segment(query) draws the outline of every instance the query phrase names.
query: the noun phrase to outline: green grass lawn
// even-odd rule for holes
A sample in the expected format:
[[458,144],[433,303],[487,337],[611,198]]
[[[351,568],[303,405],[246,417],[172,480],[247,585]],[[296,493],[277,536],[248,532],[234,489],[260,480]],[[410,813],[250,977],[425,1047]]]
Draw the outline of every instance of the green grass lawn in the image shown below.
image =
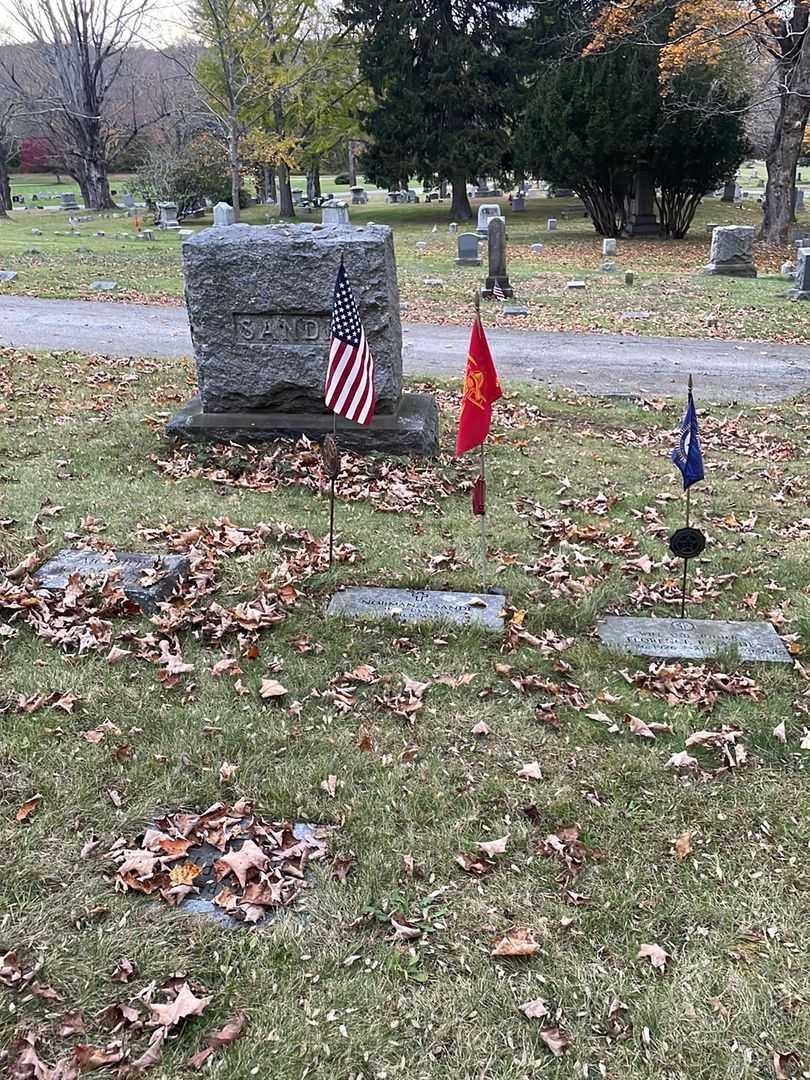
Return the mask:
[[[807,910],[810,801],[807,785],[810,547],[807,401],[739,410],[700,405],[707,480],[694,489],[694,520],[709,534],[709,546],[690,576],[694,616],[772,619],[796,656],[797,667],[743,666],[731,655],[702,669],[677,664],[649,680],[650,663],[601,649],[593,633],[600,614],[674,614],[680,576],[664,541],[684,517],[678,478],[668,458],[681,407],[576,398],[511,386],[496,410],[491,462],[489,566],[514,615],[509,634],[325,621],[327,597],[342,583],[476,589],[477,525],[468,510],[474,462],[451,460],[458,391],[439,387],[444,453],[434,462],[345,461],[336,519],[345,559],[329,572],[323,560],[327,505],[317,458],[305,448],[177,448],[162,436],[162,423],[187,395],[190,365],[57,354],[40,357],[3,348],[0,353],[0,561],[7,572],[32,556],[86,543],[161,551],[199,541],[210,591],[157,617],[92,617],[74,600],[43,605],[18,572],[13,588],[0,577],[0,832],[6,857],[0,883],[1,943],[36,980],[3,992],[0,1046],[15,1059],[15,1039],[29,1034],[49,1065],[72,1054],[74,1043],[139,1056],[151,1031],[105,1025],[102,1008],[151,999],[178,974],[211,1001],[203,1016],[174,1028],[149,1076],[172,1078],[234,1012],[248,1016],[243,1036],[211,1061],[214,1077],[346,1080],[495,1080],[602,1075],[627,1080],[756,1080],[773,1075],[773,1057],[786,1076],[810,1067]],[[285,911],[267,930],[225,930],[138,895],[115,892],[109,849],[167,812],[251,799],[267,817],[331,825],[330,859],[316,867],[302,911]],[[271,630],[216,633],[229,619],[215,613],[259,596],[285,616]],[[715,747],[692,749],[698,767],[681,772],[664,767],[692,733],[721,732],[738,765]],[[520,960],[492,956],[494,943],[512,928],[531,931],[538,949]],[[480,876],[464,871],[456,859],[507,835],[506,848]],[[161,643],[192,667],[171,685],[155,662]],[[545,838],[576,825],[583,845],[554,856]],[[658,945],[670,955],[664,972],[637,958],[641,945]],[[426,685],[420,709],[404,710],[406,677]],[[289,692],[278,702],[260,699],[262,678],[278,679]],[[518,1006],[540,998],[547,1004],[545,1019],[527,1019]],[[631,734],[632,718],[661,727],[653,740]],[[557,1027],[570,1049],[558,1060],[547,1047]],[[136,968],[128,983],[111,979],[123,956]],[[721,669],[740,693],[711,693]],[[43,798],[22,823],[14,815],[35,793]],[[233,539],[224,518],[238,528],[273,527]],[[212,673],[230,655],[242,674]],[[540,779],[518,776],[536,762]]]
[[[752,339],[804,343],[810,340],[810,313],[805,305],[788,302],[789,284],[778,271],[789,254],[757,246],[756,261],[761,276],[752,281],[705,277],[699,272],[708,260],[709,243],[708,224],[757,224],[760,212],[755,199],[743,201],[742,208],[712,200],[702,205],[687,240],[622,239],[614,273],[602,272],[601,240],[576,208],[578,201],[537,199],[528,201],[528,213],[513,215],[508,209],[509,270],[518,298],[529,306],[529,316],[516,320],[502,314],[495,304],[488,307],[488,320],[500,325],[536,329]],[[0,291],[46,297],[100,299],[89,287],[93,280],[117,280],[119,290],[102,298],[179,304],[182,294],[180,238],[156,231],[154,243],[136,242],[131,218],[98,216],[78,227],[78,235],[68,235],[67,214],[47,211],[15,212],[11,221],[0,221],[0,268],[16,270],[19,277]],[[486,270],[455,266],[456,238],[448,232],[448,203],[394,207],[377,201],[351,210],[354,224],[374,221],[394,228],[401,294],[409,321],[465,323],[469,318],[471,299]],[[262,225],[269,218],[264,206],[244,211],[244,220]],[[582,292],[566,288],[572,278],[585,278],[588,287]],[[558,217],[559,229],[550,234],[545,227],[549,217]],[[623,282],[626,269],[636,274],[632,287]],[[319,216],[298,212],[301,220],[319,220]],[[203,228],[210,224],[210,217],[190,227]],[[535,243],[545,244],[541,252],[530,251]],[[802,220],[810,227],[810,205]]]

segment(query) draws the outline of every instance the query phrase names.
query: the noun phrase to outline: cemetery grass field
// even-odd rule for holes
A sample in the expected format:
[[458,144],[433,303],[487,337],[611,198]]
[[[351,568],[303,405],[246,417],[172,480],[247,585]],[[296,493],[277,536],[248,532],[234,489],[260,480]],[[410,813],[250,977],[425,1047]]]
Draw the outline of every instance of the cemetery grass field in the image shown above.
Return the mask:
[[[325,600],[342,583],[476,589],[477,526],[468,509],[475,461],[451,461],[458,387],[440,387],[444,452],[436,463],[345,462],[337,521],[343,560],[328,572],[321,547],[294,533],[324,537],[327,507],[317,457],[300,448],[257,452],[174,447],[162,436],[162,422],[188,396],[191,364],[0,351],[0,561],[7,572],[42,550],[89,543],[165,552],[158,529],[178,542],[195,526],[210,526],[213,590],[198,601],[229,607],[263,593],[286,617],[244,650],[231,632],[218,644],[132,616],[112,620],[109,640],[98,646],[91,626],[83,649],[52,647],[20,612],[0,611],[1,943],[38,982],[2,992],[0,1048],[33,1031],[39,1056],[53,1066],[78,1042],[101,1049],[122,1038],[131,1058],[143,1052],[150,1031],[106,1028],[98,1013],[180,973],[211,1003],[168,1039],[150,1077],[178,1077],[209,1034],[240,1010],[247,1018],[243,1036],[211,1059],[210,1076],[340,1080],[493,1080],[602,1075],[623,1080],[752,1080],[810,1069],[807,908],[810,831],[810,536],[809,402],[740,410],[699,404],[707,479],[694,489],[694,521],[709,533],[710,545],[691,575],[693,615],[773,619],[795,656],[795,666],[741,665],[732,654],[703,668],[675,664],[652,679],[649,661],[612,654],[594,640],[595,619],[606,612],[675,614],[679,574],[664,539],[684,519],[680,486],[669,457],[681,403],[586,401],[514,387],[495,408],[490,463],[490,568],[509,596],[510,630],[505,638],[464,630],[324,621]],[[286,911],[266,930],[226,930],[134,893],[115,893],[109,850],[119,836],[130,840],[164,812],[252,800],[266,816],[332,825],[329,860],[315,866],[302,911]],[[166,687],[158,664],[137,657],[151,633],[191,666]],[[538,947],[531,957],[494,957],[493,945],[513,928],[530,931]],[[221,518],[246,531],[262,522],[291,529],[233,540]],[[665,768],[701,730],[692,766]],[[644,944],[666,951],[663,971],[637,955]],[[271,677],[288,693],[263,701],[258,690]],[[543,999],[547,1016],[528,1019],[518,1006]],[[80,1035],[60,1035],[67,1013],[84,1021]],[[136,969],[128,982],[111,980],[122,957]],[[484,856],[477,845],[506,837],[504,853]],[[211,669],[228,655],[242,670],[216,676]],[[565,826],[579,829],[579,848],[559,840]],[[42,797],[19,822],[16,814],[36,794]]]
[[[703,276],[700,272],[707,261],[710,241],[707,224],[757,224],[761,211],[755,199],[744,200],[741,208],[710,199],[702,204],[686,241],[620,239],[615,272],[602,272],[601,240],[584,217],[578,200],[529,199],[525,216],[507,213],[509,271],[518,300],[529,305],[529,316],[516,319],[505,316],[494,302],[486,306],[488,322],[515,328],[749,339],[794,343],[810,342],[810,314],[806,305],[788,302],[789,283],[779,272],[790,252],[754,246],[760,276],[755,281]],[[68,230],[67,213],[15,211],[11,221],[0,221],[0,268],[17,270],[17,280],[0,286],[0,294],[25,294],[42,297],[99,299],[181,304],[180,238],[156,230],[154,242],[136,242],[131,219],[101,217],[79,225],[80,236],[54,236]],[[376,201],[351,209],[353,224],[373,221],[392,225],[395,235],[400,289],[407,321],[438,323],[467,323],[472,295],[485,276],[486,250],[482,245],[483,268],[458,268],[455,264],[456,238],[448,233],[448,203],[393,207]],[[119,285],[115,292],[97,293],[89,287],[94,280],[113,280]],[[265,223],[265,207],[253,207],[242,213],[246,222]],[[585,291],[567,289],[571,279],[585,279]],[[558,217],[558,231],[548,234],[545,221]],[[636,274],[632,287],[623,283],[626,269]],[[544,243],[543,252],[531,252],[531,243]],[[299,214],[299,220],[319,220],[319,215]],[[211,223],[209,218],[188,227],[201,228]],[[810,226],[810,210],[799,221]]]

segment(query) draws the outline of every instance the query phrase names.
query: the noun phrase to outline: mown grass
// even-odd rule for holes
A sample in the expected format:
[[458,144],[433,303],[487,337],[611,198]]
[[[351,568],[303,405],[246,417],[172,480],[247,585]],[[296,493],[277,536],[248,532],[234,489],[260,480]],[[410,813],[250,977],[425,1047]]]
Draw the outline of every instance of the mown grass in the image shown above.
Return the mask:
[[[529,199],[526,215],[512,214],[504,202],[508,222],[509,272],[519,300],[528,304],[528,316],[517,319],[492,311],[492,321],[499,325],[536,329],[750,339],[802,343],[810,341],[810,313],[805,305],[787,300],[792,284],[779,273],[783,260],[796,254],[756,245],[757,280],[708,277],[701,273],[709,254],[708,224],[757,224],[761,212],[754,197],[738,207],[711,199],[703,203],[687,240],[635,239],[621,239],[614,272],[602,272],[601,242],[574,200]],[[11,220],[0,222],[0,267],[18,271],[17,280],[0,286],[3,292],[57,298],[111,299],[174,303],[182,302],[181,241],[176,234],[155,232],[155,242],[136,242],[131,218],[99,216],[77,227],[79,235],[67,235],[67,214],[49,211],[15,212]],[[376,197],[368,206],[351,207],[353,224],[372,221],[391,225],[395,233],[400,288],[407,320],[421,322],[467,322],[472,292],[480,285],[485,269],[460,268],[455,265],[456,237],[448,232],[448,203],[390,207]],[[264,207],[253,207],[244,212],[244,221],[262,224],[270,217]],[[114,280],[119,286],[115,293],[97,293],[89,288],[94,280]],[[586,279],[584,292],[567,288],[573,277]],[[546,231],[549,217],[558,218],[557,232]],[[632,286],[625,285],[624,272],[630,269],[636,277]],[[200,229],[210,224],[210,216],[189,226]],[[810,226],[810,205],[798,224]],[[319,220],[319,215],[298,214],[302,221]],[[530,251],[536,242],[545,245],[541,252]]]
[[[501,638],[467,630],[326,621],[325,602],[337,585],[355,583],[477,588],[477,531],[463,487],[473,465],[449,460],[456,401],[443,391],[444,454],[433,468],[454,486],[438,508],[384,515],[364,501],[338,504],[340,539],[357,545],[364,560],[306,580],[286,621],[262,638],[258,660],[243,660],[245,697],[209,670],[222,653],[183,634],[183,654],[196,671],[167,692],[152,666],[54,651],[25,627],[0,651],[0,841],[6,854],[0,886],[0,946],[42,961],[40,977],[62,992],[63,1005],[6,995],[0,1018],[0,1046],[35,1028],[51,1061],[72,1045],[54,1034],[61,1013],[80,1008],[88,1015],[180,970],[214,996],[210,1008],[169,1043],[153,1077],[177,1077],[207,1031],[240,1007],[249,1014],[246,1035],[211,1064],[215,1077],[520,1080],[534,1075],[733,1080],[770,1076],[773,1051],[806,1053],[810,1040],[806,906],[810,833],[806,771],[807,682],[791,667],[742,666],[763,690],[762,700],[722,698],[711,714],[636,690],[621,675],[648,665],[601,649],[594,637],[595,618],[610,611],[639,613],[639,587],[659,587],[678,570],[663,562],[665,541],[647,528],[656,510],[666,533],[683,520],[678,487],[665,451],[681,408],[582,400],[510,386],[514,415],[500,406],[490,460],[490,558],[494,576],[535,635],[549,629],[576,641],[556,658],[572,665],[565,675],[533,647],[506,652]],[[2,356],[0,552],[7,568],[30,552],[34,534],[57,549],[99,519],[104,540],[142,549],[137,529],[210,523],[225,515],[238,525],[281,521],[323,535],[327,506],[323,496],[294,486],[266,494],[197,477],[168,482],[155,464],[173,454],[157,422],[184,392],[189,366],[67,355],[31,356],[4,350]],[[79,859],[82,844],[95,835],[102,851],[167,810],[241,797],[253,799],[267,815],[335,825],[334,849],[357,859],[345,885],[318,869],[306,916],[288,914],[264,932],[230,931],[113,890],[104,858]],[[732,575],[694,607],[696,616],[774,617],[798,651],[810,645],[808,541],[784,536],[807,512],[809,406],[799,402],[738,412],[703,405],[707,480],[695,490],[696,519],[711,535],[700,577]],[[690,731],[738,724],[750,754],[746,766],[702,780],[662,768]],[[324,693],[333,678],[361,662],[399,683],[402,673],[432,684],[410,724],[379,705],[380,685],[359,689],[357,707],[343,714]],[[577,536],[548,548],[515,509],[523,498],[612,536],[630,534],[655,564],[649,574]],[[537,854],[544,835],[573,822],[602,854],[572,886],[590,899],[575,908],[565,900],[557,862]],[[550,695],[521,693],[494,668],[499,663],[580,686],[585,712],[558,703],[559,730],[542,721],[536,707]],[[219,562],[220,603],[253,594],[260,572],[272,572],[283,556],[272,544],[258,554]],[[573,1043],[565,1059],[553,1060],[516,1006],[538,996],[546,999]],[[455,855],[508,832],[509,848],[492,874],[475,880],[455,865]],[[531,927],[541,947],[533,959],[508,961],[489,956],[495,936],[513,925]],[[673,724],[652,743],[586,718],[594,710]],[[58,689],[81,697],[74,713],[20,713],[17,698]],[[549,550],[587,588],[555,596],[555,576],[526,574]],[[258,684],[277,664],[295,710],[260,702]],[[673,955],[663,976],[635,958],[641,943],[659,943]],[[399,911],[424,929],[418,941],[394,942],[388,917]],[[614,997],[626,1004],[627,1031],[611,1038],[600,1033]],[[139,975],[126,987],[109,981],[120,955],[135,962]],[[453,549],[461,569],[430,574],[430,557]],[[23,825],[13,821],[17,806],[36,791],[43,801]],[[80,734],[107,722],[121,730],[94,745]],[[544,780],[521,782],[515,772],[536,759]],[[289,643],[304,633],[322,649],[303,656]],[[693,853],[680,862],[672,844],[688,830]],[[223,760],[239,765],[230,785],[217,781]],[[65,509],[32,525],[46,499]],[[582,506],[601,495],[613,501],[608,514]],[[475,679],[455,688],[433,680],[468,673]],[[361,726],[372,734],[372,752],[356,747]],[[339,779],[334,800],[320,786],[330,773]],[[707,771],[720,765],[714,752],[698,751]],[[106,1037],[91,1025],[83,1040],[101,1046]],[[122,762],[112,752],[122,741],[134,751]],[[488,738],[470,734],[481,719],[492,729]],[[216,463],[218,454],[195,451],[194,461]],[[785,719],[786,746],[770,733]]]

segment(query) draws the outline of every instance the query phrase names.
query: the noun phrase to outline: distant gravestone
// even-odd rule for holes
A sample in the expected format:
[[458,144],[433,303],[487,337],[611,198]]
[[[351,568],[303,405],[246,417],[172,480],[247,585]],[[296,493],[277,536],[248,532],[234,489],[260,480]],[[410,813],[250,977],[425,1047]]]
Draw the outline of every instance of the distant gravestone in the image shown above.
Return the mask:
[[366,620],[390,618],[405,624],[415,624],[427,622],[447,622],[463,626],[470,625],[501,633],[504,626],[504,597],[498,595],[386,588],[350,587],[332,596],[327,613],[331,616],[353,617]]
[[800,213],[804,212],[805,206],[805,193],[803,189],[798,188],[794,188],[794,209],[795,213]]
[[501,217],[501,209],[499,204],[489,203],[485,203],[480,206],[478,210],[477,225],[477,233],[483,237],[488,237],[488,226],[491,219],[497,217]]
[[615,238],[604,238],[602,245],[602,253],[604,257],[617,255],[617,242]]
[[158,225],[161,230],[172,230],[180,228],[177,216],[178,212],[178,206],[176,202],[168,201],[169,202],[158,203],[160,214]]
[[74,192],[65,192],[60,194],[60,198],[62,209],[73,210],[80,208]]
[[91,283],[90,288],[95,291],[114,291],[117,287],[117,281],[99,280]]
[[123,204],[126,209],[134,209],[135,205],[135,201],[133,195],[127,191],[122,198]]
[[649,169],[641,167],[637,170],[634,180],[633,194],[630,203],[630,211],[625,229],[628,235],[657,235],[660,231],[660,225],[655,215],[655,186],[653,176]]
[[198,374],[199,394],[168,424],[168,432],[190,440],[250,442],[305,436],[317,440],[333,430],[333,414],[326,409],[323,388],[327,370],[335,279],[342,259],[356,300],[375,366],[376,411],[368,427],[337,417],[337,444],[343,449],[430,457],[438,452],[438,411],[433,394],[402,392],[402,335],[392,229],[382,225],[357,228],[302,223],[294,225],[255,226],[244,224],[202,230],[183,242],[183,271],[188,314]]
[[349,207],[344,203],[338,202],[322,207],[322,224],[326,226],[350,226]]
[[556,231],[558,222],[556,218],[549,218],[547,221],[547,231],[551,232]]
[[504,218],[492,216],[489,221],[488,230],[488,274],[482,293],[483,297],[493,298],[496,282],[503,297],[510,298],[515,294],[508,277],[506,263],[506,236]]
[[213,222],[214,226],[229,226],[234,224],[235,219],[235,215],[233,207],[224,201],[221,201],[213,207]]
[[480,237],[475,233],[463,233],[458,235],[457,242],[457,256],[456,263],[460,266],[470,266],[477,267],[481,265],[481,260],[479,252]]
[[757,277],[757,272],[753,263],[753,250],[754,228],[749,226],[721,226],[713,229],[709,263],[704,269],[704,274],[742,277]]
[[533,253],[541,253],[544,249],[544,243],[534,243],[530,245],[530,251]]
[[789,297],[794,300],[810,300],[810,247],[803,247],[798,250],[798,265],[795,276],[795,288],[789,293]]
[[456,235],[458,231],[458,224],[455,222],[450,222],[448,226],[448,233],[451,235]]
[[363,205],[369,203],[368,195],[365,189],[358,186],[349,188],[352,198],[352,205]]
[[722,193],[722,201],[732,203],[735,201],[737,189],[736,181],[727,181],[724,185]]
[[5,270],[0,270],[0,283],[9,282],[15,280],[17,276],[17,272],[13,271]]
[[576,279],[568,282],[566,287],[569,289],[580,290],[586,290],[586,282],[580,279]]
[[634,283],[634,273],[631,271],[626,271],[624,279],[626,285],[631,287]]
[[147,612],[153,611],[157,604],[168,597],[181,577],[189,572],[189,559],[184,556],[126,552],[111,552],[109,559],[103,553],[88,549],[82,550],[65,549],[61,551],[38,570],[34,576],[42,588],[48,590],[61,590],[67,587],[70,576],[77,574],[82,578],[103,577],[116,572],[125,595]]
[[522,304],[505,304],[501,309],[502,315],[510,317],[524,317],[528,315],[529,311],[527,306]]
[[725,651],[736,649],[743,662],[769,662],[793,664],[792,659],[772,625],[764,622],[735,622],[666,618],[624,617],[608,617],[599,622],[597,629],[603,643],[631,654],[666,659],[674,658],[702,660],[712,658]]
[[525,197],[523,193],[519,193],[513,197],[511,208],[514,213],[526,212]]

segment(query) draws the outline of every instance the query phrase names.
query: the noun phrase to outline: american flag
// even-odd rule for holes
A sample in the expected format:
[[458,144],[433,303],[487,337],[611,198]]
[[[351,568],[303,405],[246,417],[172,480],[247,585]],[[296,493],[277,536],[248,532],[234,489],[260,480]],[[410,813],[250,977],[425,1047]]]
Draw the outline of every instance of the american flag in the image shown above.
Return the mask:
[[494,281],[493,290],[492,288],[493,296],[496,300],[502,301],[506,299],[505,294],[497,278]]
[[374,386],[374,364],[350,284],[342,261],[335,284],[332,319],[329,360],[325,389],[325,400],[328,408],[342,417],[366,426],[372,422],[376,401]]

